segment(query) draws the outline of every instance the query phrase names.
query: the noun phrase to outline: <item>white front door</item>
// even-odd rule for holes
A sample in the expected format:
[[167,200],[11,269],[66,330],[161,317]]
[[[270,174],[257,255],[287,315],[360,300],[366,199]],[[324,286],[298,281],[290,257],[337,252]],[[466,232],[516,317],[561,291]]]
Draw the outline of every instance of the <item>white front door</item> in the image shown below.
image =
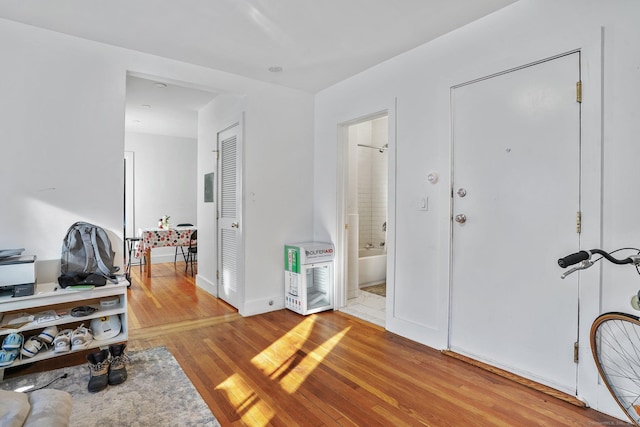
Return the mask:
[[576,230],[576,217],[580,207],[580,106],[576,98],[576,84],[580,79],[580,53],[573,53],[455,87],[451,90],[453,130],[453,198],[450,348],[454,351],[572,394],[576,391],[577,371],[573,355],[578,329],[578,279],[576,274],[562,281],[556,261],[563,254],[579,247],[579,236]]
[[242,154],[242,124],[238,123],[218,134],[219,165],[218,170],[218,193],[219,197],[218,206],[218,296],[237,309],[241,308],[243,293],[242,265],[243,255],[241,213],[242,215],[242,195],[241,176]]

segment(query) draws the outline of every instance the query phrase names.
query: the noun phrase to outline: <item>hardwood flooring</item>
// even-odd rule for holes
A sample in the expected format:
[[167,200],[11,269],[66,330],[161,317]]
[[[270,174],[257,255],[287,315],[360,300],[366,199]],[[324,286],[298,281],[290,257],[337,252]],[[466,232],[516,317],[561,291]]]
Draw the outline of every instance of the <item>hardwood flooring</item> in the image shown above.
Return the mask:
[[[238,315],[236,310],[196,287],[192,276],[184,274],[184,264],[179,262],[176,267],[171,263],[154,265],[152,278],[140,277],[134,268],[133,285],[129,291],[129,351],[164,345],[170,350],[223,426],[576,426],[623,425],[620,421],[588,408],[580,408],[466,363],[337,311],[304,316],[285,310],[245,318]],[[41,369],[57,360],[72,360],[65,357],[33,364]]]

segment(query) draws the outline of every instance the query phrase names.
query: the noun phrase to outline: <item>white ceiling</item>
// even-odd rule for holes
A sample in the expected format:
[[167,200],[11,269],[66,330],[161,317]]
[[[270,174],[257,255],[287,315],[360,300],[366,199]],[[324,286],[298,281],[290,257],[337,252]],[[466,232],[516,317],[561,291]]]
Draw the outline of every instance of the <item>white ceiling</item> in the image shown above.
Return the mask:
[[[2,0],[0,4],[0,17],[27,24],[113,45],[199,65],[314,93],[379,63],[427,42],[515,2],[515,0],[180,0]],[[270,72],[269,67],[283,67],[281,72]]]
[[126,132],[132,132],[190,138],[197,138],[197,123],[198,111],[212,100],[218,94],[200,90],[149,80],[134,76],[127,76],[126,94],[127,92],[125,119],[125,128]]

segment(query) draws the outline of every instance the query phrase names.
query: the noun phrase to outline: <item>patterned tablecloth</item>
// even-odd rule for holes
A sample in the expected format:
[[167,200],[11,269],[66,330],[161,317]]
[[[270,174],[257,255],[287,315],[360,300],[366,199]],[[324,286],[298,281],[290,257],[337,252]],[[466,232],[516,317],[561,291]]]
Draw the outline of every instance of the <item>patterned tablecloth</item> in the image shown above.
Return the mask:
[[136,249],[136,258],[149,253],[152,248],[170,246],[188,246],[191,234],[196,230],[196,227],[179,227],[164,229],[153,227],[153,228],[139,229],[139,237],[143,240],[140,240]]

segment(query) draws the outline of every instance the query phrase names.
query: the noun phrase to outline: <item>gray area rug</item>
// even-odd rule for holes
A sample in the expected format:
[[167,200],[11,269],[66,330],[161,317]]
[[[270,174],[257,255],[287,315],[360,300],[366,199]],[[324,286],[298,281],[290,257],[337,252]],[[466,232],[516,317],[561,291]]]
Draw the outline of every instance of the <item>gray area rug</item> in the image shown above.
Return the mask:
[[0,384],[0,389],[11,390],[31,385],[42,386],[66,373],[69,377],[57,380],[46,388],[63,390],[72,394],[73,404],[71,426],[91,427],[130,426],[136,427],[151,426],[221,426],[173,356],[164,346],[141,351],[127,353],[130,359],[127,365],[128,379],[122,385],[108,386],[105,390],[95,393],[88,393],[89,368],[86,364],[8,379]]

